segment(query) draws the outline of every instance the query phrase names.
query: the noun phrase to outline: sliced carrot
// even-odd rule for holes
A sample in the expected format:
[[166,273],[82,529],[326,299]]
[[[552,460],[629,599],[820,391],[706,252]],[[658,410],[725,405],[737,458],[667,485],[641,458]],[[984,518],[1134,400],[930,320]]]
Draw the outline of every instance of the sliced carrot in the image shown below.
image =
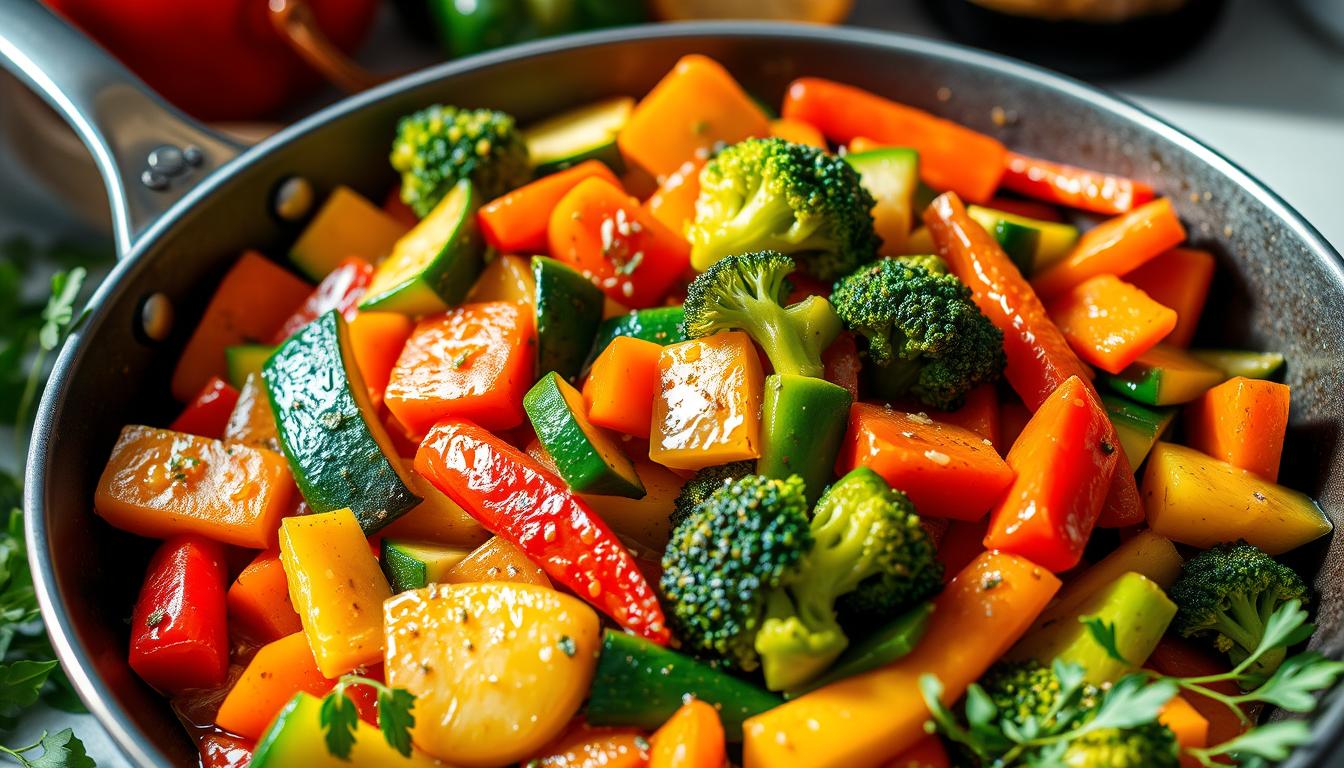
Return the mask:
[[1177,314],[1176,328],[1165,338],[1164,343],[1182,348],[1188,347],[1195,334],[1208,295],[1215,266],[1214,256],[1206,251],[1188,248],[1174,248],[1155,257],[1125,276],[1127,280],[1138,287],[1159,303],[1172,308]]
[[534,325],[531,316],[510,302],[490,302],[458,306],[443,314],[422,320],[416,327],[404,347],[391,374],[384,398],[388,408],[412,434],[424,434],[438,421],[449,416],[468,418],[489,429],[509,429],[523,422],[522,397],[532,382]]
[[928,735],[890,762],[886,764],[883,768],[949,768],[950,762],[947,753],[938,736],[934,735]]
[[985,550],[983,540],[988,527],[988,518],[975,521],[951,520],[938,545],[937,557],[944,569],[943,578],[945,583],[950,580]]
[[588,417],[594,424],[647,440],[650,433],[654,401],[660,378],[659,359],[663,347],[656,343],[632,337],[616,337],[596,359],[582,390]]
[[1242,469],[1248,470],[1272,482],[1277,481],[1290,408],[1290,388],[1285,384],[1264,380],[1236,377],[1209,390],[1186,407],[1185,422],[1188,445],[1194,448]]
[[[1134,470],[1123,450],[1117,452],[1115,469],[1110,488],[1097,521],[1097,528],[1123,528],[1138,525],[1144,522],[1146,515],[1143,499],[1139,492],[1134,474]],[[1108,421],[1108,430],[1114,435],[1113,425]],[[1118,442],[1118,435],[1113,439]]]
[[847,389],[855,403],[859,400],[859,376],[861,369],[861,362],[856,341],[852,333],[843,330],[822,354],[823,376],[827,381]]
[[[1228,667],[1221,656],[1216,657],[1206,650],[1187,641],[1168,635],[1163,637],[1147,660],[1146,665],[1162,674],[1179,677],[1201,677],[1228,673]],[[1207,744],[1212,746],[1221,744],[1243,733],[1258,718],[1259,704],[1242,706],[1247,719],[1241,719],[1234,710],[1219,701],[1200,695],[1186,692],[1181,695],[1207,722]],[[1208,684],[1212,690],[1226,696],[1238,696],[1241,692],[1235,682],[1225,680]]]
[[594,727],[578,719],[555,740],[539,751],[535,757],[521,763],[532,768],[644,768],[648,765],[649,745],[640,731],[630,728],[616,728]]
[[501,255],[489,262],[473,285],[467,297],[466,303],[478,303],[496,301],[504,301],[524,306],[530,313],[535,302],[535,280],[532,270],[530,257],[511,255]]
[[584,179],[598,177],[619,186],[616,176],[605,164],[597,160],[587,160],[567,169],[544,177],[511,191],[481,207],[476,216],[486,242],[502,253],[545,253],[547,248],[547,225],[551,212],[567,192]]
[[625,157],[656,177],[673,172],[686,160],[706,157],[716,144],[732,144],[750,137],[768,135],[768,117],[733,78],[722,65],[705,56],[692,54],[681,58],[667,75],[637,104],[626,125],[618,135],[618,146]]
[[1001,454],[1005,455],[1030,420],[1031,413],[1015,395],[1010,394],[1000,401],[999,441],[994,442]]
[[699,158],[685,161],[679,168],[665,176],[657,189],[644,204],[645,209],[674,233],[684,237],[688,226],[695,218],[695,203],[699,193],[699,175],[705,161]]
[[648,764],[649,768],[722,768],[726,759],[725,733],[715,706],[691,697],[656,732],[650,740],[652,747]]
[[733,331],[662,347],[659,359],[659,392],[655,399],[651,425],[649,455],[652,460],[670,468],[691,470],[741,460],[758,458],[760,450],[760,418],[764,381],[757,350],[745,332]]
[[504,581],[552,587],[552,583],[544,571],[534,563],[517,547],[505,539],[495,536],[474,550],[465,558],[450,569],[444,577],[444,583],[467,583],[493,581]]
[[333,687],[334,682],[319,671],[305,634],[301,630],[271,642],[258,650],[220,706],[216,721],[220,728],[257,740],[275,716],[297,693],[304,692],[321,697]]
[[923,413],[912,413],[865,403],[851,405],[849,426],[837,463],[837,474],[842,475],[859,466],[865,466],[880,474],[892,487],[908,495],[920,514],[962,520],[978,520],[997,502],[1013,481],[1014,472],[983,436],[960,427],[935,421]]
[[769,135],[792,143],[812,146],[822,150],[829,150],[829,146],[820,130],[810,123],[800,120],[789,118],[781,118],[770,121],[769,127]]
[[999,401],[996,387],[992,384],[983,384],[971,390],[967,395],[961,408],[954,411],[931,414],[935,420],[961,427],[977,434],[989,441],[997,448],[1000,444]]
[[1060,294],[1094,276],[1107,273],[1124,275],[1185,240],[1186,233],[1169,199],[1159,198],[1124,214],[1105,221],[1083,234],[1068,255],[1033,278],[1031,284],[1038,294],[1045,298]]
[[919,152],[921,177],[934,189],[951,190],[973,202],[982,203],[990,199],[997,187],[1004,168],[1007,151],[996,139],[958,124],[845,84],[818,78],[800,78],[789,85],[781,111],[783,117],[801,120],[815,126],[831,141],[842,145],[862,135],[883,145],[912,147]]
[[1158,722],[1168,727],[1175,735],[1177,743],[1181,749],[1204,748],[1208,743],[1210,722],[1181,695],[1177,695],[1166,703],[1159,712]]
[[937,598],[923,638],[911,653],[885,666],[825,686],[745,721],[744,763],[755,768],[851,768],[858,765],[879,765],[902,754],[927,736],[923,727],[930,714],[920,692],[919,678],[930,673],[943,683],[942,701],[950,705],[1023,635],[1060,586],[1059,578],[1026,560],[1001,552],[984,552],[961,571]]
[[289,595],[286,576],[276,548],[259,553],[240,573],[228,590],[227,599],[229,619],[237,629],[241,629],[253,639],[265,642],[270,642],[302,630],[300,618],[294,608]]
[[239,397],[240,392],[218,376],[212,376],[170,426],[171,430],[211,438],[222,438],[230,417]]
[[359,312],[348,323],[349,338],[356,362],[375,408],[381,403],[393,369],[402,350],[414,327],[414,322],[406,315],[389,312]]
[[312,289],[308,283],[254,251],[245,251],[220,282],[201,319],[178,360],[172,379],[172,394],[177,400],[185,402],[195,395],[212,376],[226,377],[225,349],[231,346],[268,342],[280,326],[307,297]]
[[1099,172],[1010,152],[1006,159],[1006,168],[1001,182],[1003,187],[1018,193],[1050,202],[1103,214],[1116,214],[1125,213],[1153,199],[1154,191],[1149,185],[1117,175]]
[[1049,305],[1050,316],[1078,355],[1085,361],[1110,373],[1117,374],[1165,337],[1176,327],[1177,312],[1157,302],[1140,289],[1110,274],[1103,274],[1086,280],[1052,300]]

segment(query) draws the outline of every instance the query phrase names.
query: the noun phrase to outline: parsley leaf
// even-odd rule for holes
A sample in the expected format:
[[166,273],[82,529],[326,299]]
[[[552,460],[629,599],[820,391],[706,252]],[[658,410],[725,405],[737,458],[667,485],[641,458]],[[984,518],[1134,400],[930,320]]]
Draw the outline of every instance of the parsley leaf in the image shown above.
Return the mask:
[[355,739],[355,732],[358,725],[358,712],[354,702],[344,695],[343,688],[339,685],[320,702],[319,721],[324,732],[324,736],[328,751],[334,756],[348,761]]
[[379,727],[387,743],[404,756],[411,756],[410,731],[416,722],[412,713],[415,697],[404,689],[392,688],[380,681],[352,674],[343,676],[321,702],[319,713],[319,724],[323,731],[329,754],[346,761],[354,744],[359,723],[358,710],[354,702],[344,694],[348,687],[359,685],[373,688],[377,694]]
[[44,752],[39,757],[27,760],[27,768],[96,768],[96,762],[87,755],[84,746],[71,729],[67,728],[52,734],[44,733],[38,745]]
[[385,739],[397,752],[406,757],[410,756],[411,750],[410,730],[414,727],[415,721],[412,711],[414,707],[415,697],[404,689],[395,689],[383,687],[378,691],[379,725]]

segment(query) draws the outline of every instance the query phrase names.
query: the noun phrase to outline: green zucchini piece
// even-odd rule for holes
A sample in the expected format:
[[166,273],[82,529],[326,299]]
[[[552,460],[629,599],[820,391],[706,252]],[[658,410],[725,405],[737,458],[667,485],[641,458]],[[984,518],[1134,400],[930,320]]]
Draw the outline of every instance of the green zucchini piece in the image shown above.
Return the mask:
[[783,703],[777,696],[697,660],[626,633],[608,629],[604,634],[592,681],[586,713],[587,723],[598,726],[631,726],[654,730],[667,720],[682,704],[688,694],[715,706],[719,711],[726,738],[732,742],[741,742],[743,721]]
[[923,212],[940,193],[920,180],[915,189],[913,200],[914,210],[917,217],[922,215]]
[[555,372],[550,372],[541,378],[524,397],[523,404],[541,445],[554,462],[560,475],[572,489],[578,492],[640,499],[646,494],[634,465],[622,451],[612,436],[589,422],[581,393]]
[[388,768],[432,768],[443,765],[418,751],[412,751],[410,757],[404,757],[389,745],[378,728],[356,720],[350,754],[344,759],[332,755],[327,746],[320,698],[302,692],[295,695],[276,716],[258,741],[249,764],[250,768],[348,768],[354,766],[378,766]]
[[665,346],[688,340],[680,329],[684,316],[683,308],[678,305],[631,311],[627,314],[605,319],[599,326],[589,355],[584,367],[585,371],[615,338],[623,336],[638,338]]
[[552,258],[534,255],[531,262],[534,284],[535,327],[537,336],[536,353],[536,371],[541,374],[553,371],[568,379],[574,378],[579,372],[601,322],[604,296],[600,289],[574,269]]
[[862,185],[877,200],[872,212],[877,233],[883,239],[882,253],[902,253],[915,218],[914,198],[919,182],[918,174],[919,164],[918,151],[903,147],[886,147],[867,151],[847,154],[843,157],[860,175]]
[[924,603],[906,612],[849,647],[824,674],[810,681],[803,687],[786,691],[785,698],[793,698],[831,683],[881,667],[906,655],[912,651],[924,634],[929,618],[935,609],[933,603]]
[[412,482],[371,402],[351,348],[346,321],[336,309],[320,316],[281,345],[265,364],[263,374],[275,419],[279,440],[301,494],[313,511],[319,513],[350,507],[366,535],[371,534],[419,504],[422,499],[412,491]]
[[1259,352],[1236,350],[1204,349],[1206,350],[1190,350],[1189,354],[1196,359],[1220,369],[1230,378],[1238,376],[1257,379],[1275,379],[1285,364],[1285,357],[1279,352]]
[[1172,407],[1149,407],[1112,393],[1103,393],[1101,399],[1131,467],[1136,469],[1140,466],[1155,443],[1174,419],[1177,409]]
[[381,543],[380,565],[394,593],[425,587],[430,584],[441,583],[445,574],[470,554],[470,549],[427,543],[416,543],[384,538]]
[[483,268],[483,248],[476,221],[479,199],[470,182],[465,180],[458,183],[420,223],[397,242],[390,255],[376,270],[359,308],[363,310],[396,312],[411,315],[439,313],[461,302]]
[[247,381],[249,374],[260,373],[266,361],[277,348],[273,346],[256,344],[245,344],[227,347],[225,351],[227,376],[230,384],[236,389],[241,390]]
[[765,382],[761,427],[762,446],[756,469],[758,474],[782,479],[796,474],[804,480],[809,503],[814,503],[834,477],[836,461],[847,426],[852,398],[848,390],[822,379],[789,374],[771,374]]
[[624,172],[624,164],[616,143],[616,135],[625,127],[634,108],[634,99],[626,96],[608,99],[581,107],[535,124],[522,132],[529,156],[539,175],[566,169],[586,160],[595,159],[607,164],[617,174]]
[[289,260],[314,282],[319,282],[347,257],[356,255],[374,264],[391,253],[397,241],[406,234],[407,228],[376,205],[347,187],[339,186],[334,189],[291,248],[289,254]]
[[1227,378],[1223,370],[1193,357],[1184,350],[1159,343],[1140,356],[1138,360],[1116,375],[1102,375],[1102,379],[1109,388],[1143,404],[1152,405],[1173,405],[1189,402]]
[[[1072,249],[1079,236],[1079,230],[1071,225],[1040,220],[988,208],[972,205],[967,207],[968,214],[996,238],[1015,261],[1019,258],[1004,241],[1009,240],[1012,248],[1020,248],[1022,252],[1019,268],[1028,276],[1061,259]],[[1028,247],[1029,237],[1019,230],[1031,230],[1037,232],[1034,245]]]

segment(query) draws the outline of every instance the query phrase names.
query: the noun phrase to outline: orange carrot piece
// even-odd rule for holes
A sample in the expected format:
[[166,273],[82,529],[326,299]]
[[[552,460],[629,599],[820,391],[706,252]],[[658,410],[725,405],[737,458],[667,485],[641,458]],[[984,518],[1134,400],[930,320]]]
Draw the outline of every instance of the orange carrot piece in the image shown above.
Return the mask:
[[760,448],[760,418],[764,381],[758,352],[747,335],[737,330],[666,346],[659,356],[659,391],[655,398],[651,425],[649,455],[653,461],[675,469],[693,470],[734,461],[759,458]]
[[1149,185],[1124,177],[1044,160],[1010,152],[1007,157],[1007,163],[1001,184],[1004,188],[1025,195],[1055,203],[1103,214],[1118,214],[1125,213],[1153,199],[1154,191]]
[[936,190],[952,190],[971,202],[982,203],[992,198],[1003,172],[1007,150],[996,139],[950,121],[845,84],[818,78],[800,78],[788,87],[781,112],[783,117],[802,120],[816,126],[826,138],[843,145],[861,135],[883,145],[912,147],[919,152],[921,177]]
[[978,556],[985,551],[983,540],[988,527],[988,518],[975,521],[951,521],[938,543],[937,558],[944,568],[943,579],[945,584]]
[[1000,404],[999,440],[994,443],[999,449],[1001,454],[1005,455],[1030,420],[1031,413],[1015,395],[1008,395]]
[[695,219],[695,203],[700,191],[699,176],[705,161],[699,158],[686,161],[675,171],[666,175],[657,189],[644,204],[644,208],[671,231],[684,238],[688,227]]
[[547,225],[552,211],[561,199],[582,180],[597,176],[619,187],[619,182],[614,173],[599,160],[587,160],[567,169],[552,174],[515,189],[481,207],[476,216],[486,242],[502,253],[545,253],[547,248]]
[[269,643],[258,650],[222,703],[215,722],[220,728],[257,740],[278,712],[300,691],[321,697],[333,687],[334,681],[323,676],[319,670],[305,634],[301,631]]
[[246,251],[220,282],[201,319],[178,360],[171,386],[173,397],[182,402],[190,400],[212,376],[227,377],[225,350],[230,346],[267,341],[307,298],[312,289],[308,283],[254,251]]
[[1188,248],[1174,248],[1155,257],[1126,275],[1126,279],[1161,304],[1172,308],[1177,314],[1177,327],[1163,340],[1166,344],[1183,348],[1188,347],[1195,333],[1206,302],[1215,267],[1215,260],[1212,254],[1206,251]]
[[1107,273],[1124,275],[1185,240],[1186,233],[1169,198],[1160,198],[1100,224],[1082,235],[1070,253],[1062,260],[1048,267],[1032,279],[1031,285],[1041,297],[1048,298],[1060,294],[1094,276]]
[[1166,726],[1175,734],[1178,745],[1183,749],[1207,747],[1208,742],[1210,722],[1181,695],[1177,695],[1163,706],[1159,713],[1158,722]]
[[769,135],[792,143],[812,146],[825,151],[829,149],[826,139],[818,129],[810,123],[800,120],[789,118],[781,118],[770,121],[769,127]]
[[989,441],[997,448],[1000,444],[1000,426],[999,401],[996,387],[992,384],[983,384],[969,391],[962,406],[957,411],[930,413],[937,421],[961,427],[977,434]]
[[545,747],[533,758],[520,764],[536,768],[644,768],[648,765],[649,745],[640,731],[632,728],[615,728],[590,726],[581,720],[576,720],[566,731]]
[[414,322],[408,317],[399,313],[385,312],[359,312],[348,324],[349,337],[356,363],[362,375],[375,409],[381,404],[391,373],[402,350],[414,327]]
[[289,595],[286,577],[277,550],[273,549],[258,554],[240,573],[228,590],[227,601],[229,619],[233,626],[243,631],[255,640],[270,642],[302,630],[300,618],[294,608]]
[[656,732],[650,740],[652,747],[647,768],[723,768],[726,758],[725,734],[717,711],[714,706],[698,699],[690,698]]
[[1116,375],[1169,334],[1177,324],[1177,312],[1155,301],[1140,289],[1110,274],[1103,274],[1089,279],[1058,296],[1049,305],[1050,316],[1082,360]]
[[950,705],[1024,634],[1060,586],[1059,578],[1026,560],[1001,552],[985,552],[963,569],[934,601],[935,606],[923,638],[912,652],[886,666],[825,686],[745,721],[744,763],[755,768],[850,768],[857,765],[874,765],[895,758],[927,736],[922,726],[930,715],[920,692],[919,679],[927,673],[936,676],[943,685],[943,701]]
[[[1221,656],[1215,657],[1209,651],[1188,641],[1168,635],[1161,639],[1145,665],[1164,675],[1183,677],[1199,677],[1224,674],[1228,671],[1228,666]],[[1204,696],[1186,692],[1181,695],[1208,723],[1206,742],[1211,746],[1219,745],[1243,733],[1258,718],[1259,704],[1242,705],[1248,720],[1242,720],[1228,705]],[[1228,696],[1238,696],[1241,692],[1235,682],[1225,681],[1208,684],[1215,692]]]
[[708,57],[693,54],[682,57],[673,68],[636,106],[627,123],[617,136],[618,146],[625,157],[656,177],[673,172],[686,160],[706,157],[716,144],[733,144],[747,138],[768,135],[769,118],[723,67]]
[[1185,413],[1187,441],[1192,448],[1256,474],[1271,482],[1277,481],[1290,408],[1290,389],[1287,385],[1270,381],[1236,377],[1209,390],[1187,406]]
[[912,747],[884,766],[884,768],[950,768],[950,761],[939,737],[935,735],[928,735]]
[[616,337],[596,359],[582,390],[589,420],[596,425],[647,440],[650,433],[654,401],[660,378],[659,359],[663,347],[656,343],[632,337]]
[[493,581],[504,581],[544,586],[549,588],[553,585],[545,572],[528,558],[520,549],[505,539],[495,536],[479,546],[444,575],[444,583],[467,583]]
[[962,520],[978,520],[995,504],[1013,481],[1014,472],[982,436],[960,427],[935,421],[923,413],[912,413],[865,403],[851,405],[849,425],[837,463],[837,474],[842,475],[859,466],[865,466],[880,474],[892,487],[908,495],[920,514]]

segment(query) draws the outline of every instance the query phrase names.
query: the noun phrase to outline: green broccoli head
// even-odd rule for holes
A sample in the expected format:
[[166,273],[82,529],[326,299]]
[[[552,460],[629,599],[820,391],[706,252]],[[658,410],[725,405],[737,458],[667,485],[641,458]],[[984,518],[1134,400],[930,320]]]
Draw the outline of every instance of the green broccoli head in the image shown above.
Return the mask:
[[949,269],[945,261],[940,256],[929,254],[909,255],[893,257],[893,260],[905,265],[922,267],[932,275],[949,275]]
[[861,184],[859,175],[848,163],[819,149],[774,138],[749,139],[725,148],[702,169],[695,220],[687,233],[692,246],[692,265],[702,271],[728,255],[769,249],[799,256],[805,270],[827,282],[873,259],[879,242],[870,212],[876,202]]
[[427,215],[460,179],[470,179],[479,193],[489,200],[530,180],[531,171],[526,145],[513,117],[505,113],[487,109],[464,109],[443,105],[435,105],[402,118],[399,122],[390,157],[393,168],[401,173],[403,201],[422,217]]
[[970,291],[955,275],[934,273],[921,263],[884,258],[837,281],[830,300],[844,324],[868,338],[867,358],[874,364],[873,376],[881,396],[891,398],[914,395],[927,405],[942,410],[955,410],[972,387],[998,379],[1004,366],[1003,335],[970,299]]
[[[999,718],[1020,725],[1032,718],[1042,722],[1055,704],[1060,693],[1061,682],[1051,667],[1031,659],[1013,662],[1006,661],[995,664],[978,683],[994,704]],[[1100,689],[1086,684],[1079,700],[1080,707],[1090,708],[1099,701]]]
[[1089,732],[1070,742],[1060,758],[1060,765],[1069,768],[1177,768],[1180,764],[1179,749],[1174,733],[1162,723],[1154,722],[1130,728],[1102,728]]
[[683,485],[675,501],[670,517],[672,528],[679,526],[681,522],[688,518],[696,507],[727,482],[741,478],[754,472],[755,462],[748,460],[702,468]]
[[688,339],[698,338],[733,329],[745,331],[763,348],[777,373],[821,377],[823,372],[821,354],[840,332],[840,322],[829,302],[821,297],[814,296],[787,307],[781,306],[789,291],[787,277],[796,269],[793,260],[786,255],[769,251],[728,256],[715,263],[690,284],[683,307],[682,331]]
[[[1218,649],[1228,654],[1233,663],[1240,663],[1258,646],[1270,616],[1283,603],[1291,599],[1306,600],[1307,586],[1296,572],[1275,560],[1259,548],[1244,541],[1218,545],[1195,556],[1183,565],[1181,575],[1168,592],[1178,609],[1173,626],[1185,637],[1197,636],[1210,638]],[[1272,674],[1285,658],[1286,650],[1281,648],[1261,656],[1250,668],[1249,672],[1266,676]]]
[[771,594],[792,577],[812,544],[804,482],[796,476],[783,480],[748,475],[719,486],[674,529],[661,562],[664,570],[660,583],[672,626],[686,649],[699,654],[717,656],[737,668],[750,671],[761,664],[754,644]]

